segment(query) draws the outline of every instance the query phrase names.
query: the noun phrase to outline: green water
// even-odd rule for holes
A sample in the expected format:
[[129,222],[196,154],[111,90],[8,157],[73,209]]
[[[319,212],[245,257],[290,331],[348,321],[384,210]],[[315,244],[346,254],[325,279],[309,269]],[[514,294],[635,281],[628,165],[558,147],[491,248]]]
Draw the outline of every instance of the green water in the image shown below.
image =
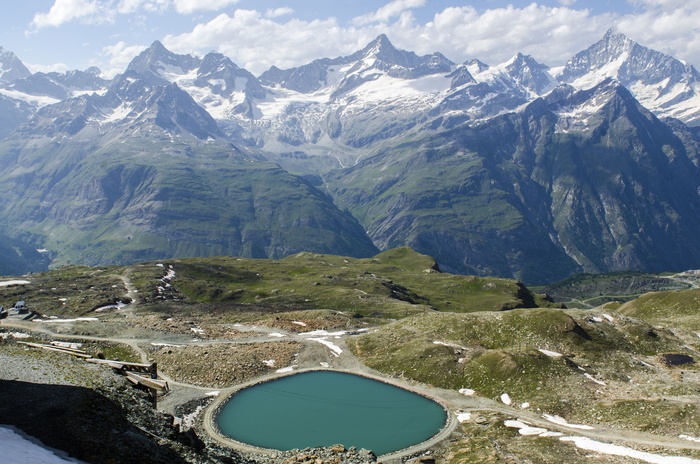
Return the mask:
[[235,394],[222,409],[218,417],[218,426],[224,434],[240,442],[261,447],[282,450],[299,449],[340,444],[373,450],[378,455],[393,452],[424,441],[436,434],[445,424],[446,412],[440,405],[418,394],[378,381],[351,374],[329,371],[316,371],[292,375],[247,388]]

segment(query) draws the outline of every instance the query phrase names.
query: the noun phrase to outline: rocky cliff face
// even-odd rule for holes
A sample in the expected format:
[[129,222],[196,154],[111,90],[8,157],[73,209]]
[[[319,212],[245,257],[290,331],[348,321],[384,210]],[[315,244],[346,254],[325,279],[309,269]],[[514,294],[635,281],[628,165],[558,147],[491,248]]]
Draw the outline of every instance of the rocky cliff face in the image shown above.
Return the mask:
[[551,281],[576,271],[601,272],[625,269],[683,269],[696,263],[690,256],[700,252],[690,232],[700,226],[696,213],[700,207],[695,148],[687,146],[680,137],[641,106],[624,88],[610,80],[585,93],[564,88],[528,105],[524,110],[498,117],[475,126],[462,125],[446,133],[398,148],[366,161],[349,170],[337,173],[329,182],[341,205],[349,208],[367,227],[371,237],[382,248],[405,242],[421,252],[435,256],[442,267],[460,272],[518,277],[530,283]]

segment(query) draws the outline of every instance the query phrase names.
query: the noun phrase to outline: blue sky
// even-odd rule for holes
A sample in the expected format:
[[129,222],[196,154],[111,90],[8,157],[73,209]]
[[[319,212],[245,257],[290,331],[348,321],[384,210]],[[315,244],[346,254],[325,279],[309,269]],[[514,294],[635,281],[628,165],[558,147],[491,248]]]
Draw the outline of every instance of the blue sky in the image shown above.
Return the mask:
[[201,54],[214,50],[224,53],[239,65],[259,74],[274,64],[283,68],[301,65],[317,58],[342,56],[357,50],[381,33],[386,33],[395,46],[421,54],[439,51],[457,63],[473,57],[494,65],[505,61],[517,52],[529,53],[537,60],[553,66],[562,64],[574,54],[600,39],[607,29],[614,27],[638,42],[700,65],[700,0],[543,0],[538,2],[490,0],[472,1],[438,0],[304,0],[298,1],[248,0],[31,0],[13,3],[0,19],[0,45],[14,52],[33,70],[83,69],[96,64],[107,76],[122,71],[132,58],[156,39],[175,52]]

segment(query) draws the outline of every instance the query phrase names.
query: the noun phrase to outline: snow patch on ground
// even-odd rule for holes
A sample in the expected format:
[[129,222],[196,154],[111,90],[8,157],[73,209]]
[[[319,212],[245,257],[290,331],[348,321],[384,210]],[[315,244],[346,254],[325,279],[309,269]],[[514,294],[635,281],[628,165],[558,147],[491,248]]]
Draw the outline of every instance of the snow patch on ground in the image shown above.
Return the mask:
[[81,343],[61,342],[62,341],[52,341],[51,344],[58,347],[74,349],[79,349],[84,345]]
[[131,112],[133,108],[127,103],[123,103],[116,108],[107,112],[103,113],[104,117],[101,123],[112,123],[120,121],[126,118]]
[[271,337],[281,338],[286,336],[285,334],[277,333],[278,332],[275,332],[267,334]]
[[276,370],[276,373],[286,373],[293,372],[296,366],[290,366],[288,367],[287,367]]
[[25,280],[12,280],[8,281],[4,281],[0,282],[0,287],[3,287],[13,285],[24,285],[29,284],[32,282]]
[[504,425],[508,427],[514,428],[518,428],[521,435],[528,436],[551,437],[559,437],[564,435],[559,432],[552,432],[547,429],[539,427],[534,427],[527,423],[523,421],[515,420],[508,420],[504,421]]
[[438,341],[433,341],[433,344],[445,346],[455,348],[466,350],[466,348],[457,344],[450,343],[446,342]]
[[339,357],[339,356],[343,351],[340,347],[323,337],[319,338],[309,338],[309,340],[315,341],[320,343],[326,346],[330,349],[331,349],[333,355],[337,357]]
[[206,393],[205,396],[212,397],[216,397],[220,395],[220,391],[211,391]]
[[458,390],[459,393],[464,395],[467,396],[471,396],[475,394],[475,391],[471,389],[465,388],[463,388]]
[[546,355],[547,356],[555,358],[561,357],[563,356],[562,354],[557,352],[551,351],[544,349],[538,349],[538,351]]
[[543,414],[543,418],[550,422],[563,426],[570,428],[585,430],[593,430],[594,428],[590,426],[586,425],[576,424],[570,424],[563,418],[557,415],[553,415]]
[[347,335],[348,331],[329,332],[326,330],[317,330],[315,331],[307,332],[301,335],[309,337],[326,336],[338,336]]
[[63,457],[42,446],[38,440],[34,441],[24,437],[11,428],[0,426],[0,448],[2,451],[2,462],[20,464],[54,464],[79,463],[83,462],[67,457]]
[[118,302],[117,304],[113,305],[109,305],[98,308],[93,311],[96,312],[102,312],[109,309],[116,309],[118,310],[126,306],[126,304],[122,302]]
[[51,97],[47,96],[39,96],[27,94],[19,91],[6,89],[0,89],[0,94],[8,97],[14,99],[23,101],[31,105],[39,108],[45,106],[57,103],[61,100]]
[[584,376],[590,380],[600,385],[606,386],[605,385],[607,384],[604,382],[594,378],[591,374],[587,373],[584,373]]
[[500,400],[505,404],[507,405],[511,405],[512,403],[512,401],[510,397],[507,393],[505,393],[500,396]]
[[292,323],[297,325],[304,326],[304,327],[308,325],[307,324],[303,322],[299,321],[292,321]]
[[645,462],[657,464],[700,464],[700,460],[684,457],[658,455],[639,451],[629,448],[617,445],[599,442],[586,437],[563,437],[559,439],[568,442],[573,442],[577,447],[585,450],[597,452],[603,454],[633,458]]
[[269,359],[271,360],[263,360],[262,363],[271,368],[276,366],[275,365],[276,361],[273,359]]
[[457,420],[461,423],[468,421],[471,419],[471,413],[466,412],[464,413],[456,413]]
[[68,322],[89,321],[99,321],[99,319],[94,317],[80,317],[82,318],[66,319],[52,319],[48,321],[45,321],[41,319],[35,319],[35,322],[50,322],[55,323],[53,322],[64,323]]
[[201,406],[197,406],[197,408],[191,413],[182,417],[182,424],[186,427],[190,428],[194,426],[197,416],[201,413],[204,408]]

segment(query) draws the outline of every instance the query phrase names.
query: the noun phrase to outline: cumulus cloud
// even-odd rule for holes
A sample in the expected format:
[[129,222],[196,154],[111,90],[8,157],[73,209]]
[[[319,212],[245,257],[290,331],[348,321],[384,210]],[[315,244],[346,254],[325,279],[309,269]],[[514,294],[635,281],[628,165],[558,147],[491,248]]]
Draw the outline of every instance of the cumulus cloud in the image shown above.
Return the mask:
[[193,12],[201,10],[212,10],[216,11],[239,2],[239,0],[174,0],[174,5],[175,9],[178,13],[185,14],[193,13]]
[[[532,4],[524,8],[508,7],[480,11],[470,6],[447,8],[436,14],[430,22],[421,25],[406,8],[422,4],[423,0],[403,0],[390,3],[371,14],[374,20],[363,25],[343,26],[334,18],[310,21],[294,19],[279,21],[253,10],[236,10],[233,15],[222,14],[184,34],[166,36],[162,42],[169,48],[179,53],[195,53],[214,49],[230,57],[238,64],[258,75],[273,65],[283,68],[299,66],[318,58],[339,56],[351,53],[363,47],[381,33],[386,33],[396,47],[423,54],[439,51],[454,61],[460,62],[470,58],[478,58],[492,64],[502,63],[518,52],[528,53],[546,64],[561,64],[573,55],[601,38],[607,29],[614,25],[614,15],[592,16],[589,10],[560,7],[553,8]],[[381,22],[391,17],[393,22]]]
[[[435,15],[434,19],[416,32],[420,32],[420,38],[428,41],[440,50],[453,50],[456,59],[461,60],[474,57],[493,64],[505,61],[517,52],[528,53],[538,60],[550,64],[557,64],[569,58],[573,53],[585,48],[601,38],[607,29],[614,24],[614,17],[610,15],[592,16],[589,10],[563,7],[551,8],[533,3],[523,8],[518,8],[511,6],[480,11],[472,7],[458,7],[448,8]],[[417,43],[422,52],[426,52],[425,47]],[[402,40],[412,40],[409,35]]]
[[381,22],[385,23],[395,17],[399,17],[408,10],[424,6],[427,0],[394,0],[372,13],[356,17],[353,20],[353,24],[360,26],[375,22]]
[[63,73],[69,70],[69,66],[63,63],[57,63],[49,65],[40,65],[36,64],[24,63],[27,68],[33,73],[41,72],[45,73],[54,72]]
[[[273,65],[283,68],[299,66],[319,58],[347,55],[363,47],[381,33],[386,33],[396,47],[422,54],[440,52],[457,63],[474,57],[490,64],[500,64],[519,52],[529,54],[539,61],[554,66],[564,64],[570,57],[599,40],[611,26],[643,45],[665,52],[693,63],[700,63],[700,2],[683,0],[629,0],[635,7],[634,13],[623,15],[613,13],[595,14],[583,7],[584,3],[571,0],[559,0],[559,6],[551,7],[535,3],[522,7],[509,6],[501,8],[479,9],[469,6],[445,7],[426,22],[417,21],[412,11],[427,4],[426,0],[393,0],[373,12],[354,18],[350,24],[341,23],[334,17],[307,21],[292,17],[293,9],[285,7],[262,11],[238,9],[222,14],[194,26],[189,32],[164,36],[161,41],[174,52],[200,54],[215,50],[229,56],[233,61],[258,75]],[[77,20],[86,21],[111,18],[99,5],[107,5],[116,13],[168,10],[182,13],[196,9],[215,9],[234,4],[239,0],[55,0],[55,4],[46,16],[37,20],[37,24],[54,25]],[[121,72],[131,58],[145,47],[120,43],[104,49],[103,54],[110,62],[103,67]]]
[[103,47],[102,54],[107,60],[107,68],[102,70],[104,76],[111,78],[117,74],[123,72],[131,61],[140,53],[148,47],[141,45],[127,45],[125,42],[121,41],[113,45]]
[[269,18],[275,18],[287,15],[293,14],[294,10],[292,8],[286,7],[281,7],[279,8],[271,9],[267,9],[265,16]]
[[171,6],[171,0],[120,0],[116,6],[116,11],[121,14],[127,14],[134,13],[140,10],[151,12],[162,12]]
[[184,34],[166,36],[163,40],[164,46],[178,53],[193,53],[214,49],[230,57],[239,65],[259,74],[273,65],[280,67],[294,67],[317,58],[353,52],[372,38],[365,33],[355,30],[351,31],[340,26],[335,18],[322,20],[304,21],[293,19],[282,22],[266,17],[259,11],[237,9],[233,15],[221,14],[210,21],[196,25],[192,31]]
[[627,15],[621,18],[617,25],[618,30],[646,46],[694,63],[700,64],[700,2],[690,2],[683,0],[641,0],[634,2],[638,7],[642,7],[642,12]]
[[241,0],[55,0],[53,5],[47,13],[38,13],[34,16],[29,32],[34,32],[42,28],[51,26],[56,27],[75,21],[79,21],[90,24],[112,22],[117,14],[131,14],[140,11],[153,12],[163,12],[169,9],[173,9],[179,14],[190,14],[197,11],[217,11],[235,4]]
[[99,23],[110,22],[113,17],[113,12],[104,1],[94,0],[55,0],[55,2],[47,13],[37,13],[34,17],[32,23],[32,30],[36,30],[49,26],[57,27],[65,23],[77,20],[89,23]]

